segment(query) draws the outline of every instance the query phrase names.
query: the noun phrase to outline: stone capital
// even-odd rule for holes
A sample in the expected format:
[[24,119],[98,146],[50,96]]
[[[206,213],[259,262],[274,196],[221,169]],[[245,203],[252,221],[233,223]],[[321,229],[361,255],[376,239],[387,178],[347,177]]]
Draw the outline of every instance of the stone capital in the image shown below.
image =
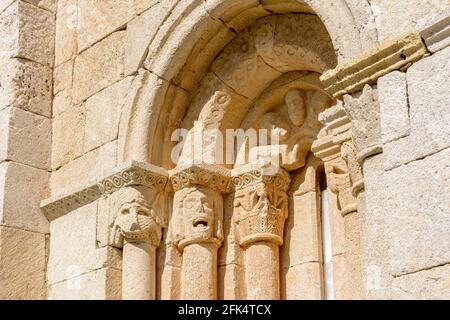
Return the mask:
[[324,126],[320,133],[318,139],[313,143],[312,152],[323,161],[328,184],[331,191],[338,195],[339,207],[342,216],[358,210],[357,209],[357,196],[364,188],[364,183],[361,165],[357,160],[356,149],[352,137],[352,128],[350,120],[342,106],[338,105],[321,114],[320,119]]
[[272,242],[280,246],[283,244],[284,224],[288,214],[288,200],[287,193],[290,183],[290,175],[281,168],[274,172],[267,172],[265,169],[251,168],[241,168],[233,170],[232,182],[235,189],[234,212],[234,220],[236,224],[237,236],[241,246],[247,246],[259,241]]
[[118,211],[112,228],[111,239],[112,245],[119,248],[123,247],[125,243],[148,242],[155,247],[159,246],[162,235],[162,228],[166,226],[164,207],[165,202],[162,192],[146,186],[136,186],[132,187],[126,187],[116,191],[116,196],[118,200]]

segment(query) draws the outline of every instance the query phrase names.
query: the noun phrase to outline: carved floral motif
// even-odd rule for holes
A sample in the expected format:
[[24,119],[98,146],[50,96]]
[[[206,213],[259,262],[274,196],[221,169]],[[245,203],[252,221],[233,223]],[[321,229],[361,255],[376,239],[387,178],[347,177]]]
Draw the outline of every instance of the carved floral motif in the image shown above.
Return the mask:
[[281,245],[283,241],[284,224],[288,213],[288,200],[286,192],[289,188],[290,178],[288,174],[282,171],[280,173],[272,175],[265,175],[261,170],[253,170],[233,177],[233,183],[236,190],[234,204],[234,219],[237,226],[238,236],[241,245],[244,246],[257,241],[269,241]]

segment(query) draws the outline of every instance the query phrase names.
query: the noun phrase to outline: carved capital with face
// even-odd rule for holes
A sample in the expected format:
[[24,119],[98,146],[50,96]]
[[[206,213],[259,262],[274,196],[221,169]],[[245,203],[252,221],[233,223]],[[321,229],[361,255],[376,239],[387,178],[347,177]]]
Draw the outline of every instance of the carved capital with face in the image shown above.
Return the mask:
[[113,244],[117,247],[123,247],[125,242],[144,242],[148,241],[155,246],[159,246],[162,234],[162,229],[165,225],[163,217],[163,206],[164,200],[162,194],[148,188],[142,187],[129,187],[119,191],[119,211],[113,226]]
[[221,194],[216,191],[211,190],[204,187],[197,186],[183,189],[176,192],[174,197],[175,233],[175,242],[181,250],[189,244],[198,243],[214,243],[220,246],[223,240],[223,199]]

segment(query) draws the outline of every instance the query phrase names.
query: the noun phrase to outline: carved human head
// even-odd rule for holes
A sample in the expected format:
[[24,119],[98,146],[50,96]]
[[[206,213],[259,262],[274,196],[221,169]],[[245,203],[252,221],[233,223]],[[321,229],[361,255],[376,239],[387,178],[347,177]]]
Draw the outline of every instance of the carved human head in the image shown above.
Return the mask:
[[223,216],[223,206],[221,194],[203,187],[194,187],[180,190],[175,195],[174,204],[175,202],[175,217],[177,225],[175,232],[175,238],[181,248],[191,243],[208,242],[221,242],[223,238],[222,222]]
[[128,187],[119,191],[118,198],[118,214],[115,220],[113,229],[114,235],[114,242],[119,246],[123,245],[124,239],[128,242],[151,241],[155,246],[159,245],[162,233],[162,227],[165,225],[163,217],[163,202],[162,195],[151,189],[143,187]]

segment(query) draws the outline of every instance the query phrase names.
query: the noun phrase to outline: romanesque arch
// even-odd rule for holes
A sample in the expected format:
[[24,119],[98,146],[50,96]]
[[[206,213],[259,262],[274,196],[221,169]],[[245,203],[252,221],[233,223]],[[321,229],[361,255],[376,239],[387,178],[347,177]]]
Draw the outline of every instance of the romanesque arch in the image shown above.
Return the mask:
[[[274,5],[273,11],[261,10],[258,1],[207,1],[205,6],[195,3],[185,7],[177,6],[153,41],[159,45],[150,44],[147,56],[130,92],[127,107],[122,117],[121,134],[124,160],[133,159],[169,169],[174,196],[169,196],[170,209],[163,248],[157,251],[161,266],[157,272],[160,285],[157,295],[162,298],[192,298],[205,299],[226,298],[270,299],[289,298],[324,298],[321,244],[320,225],[320,213],[315,210],[303,210],[301,206],[320,207],[319,176],[325,169],[330,179],[334,173],[342,176],[337,166],[324,169],[320,161],[312,155],[311,149],[320,129],[319,114],[334,104],[334,99],[325,92],[319,79],[321,74],[362,51],[362,43],[374,42],[376,37],[361,37],[349,7],[344,2],[288,1]],[[183,128],[195,134],[198,124],[224,132],[227,128],[286,130],[286,138],[282,143],[286,156],[277,172],[270,175],[231,164],[218,165],[214,160],[186,158],[187,167],[176,165],[170,157],[175,143],[171,141],[173,130]],[[305,248],[309,255],[296,246],[296,234],[308,234],[311,238]],[[339,214],[347,203],[335,199],[335,213]],[[253,213],[264,230],[254,231]],[[180,280],[180,286],[164,290],[165,284],[174,282]],[[309,282],[302,291],[297,285],[306,283],[298,277],[309,277]],[[233,255],[242,260],[231,263],[231,270],[226,261]],[[232,275],[236,279],[227,285],[224,272]],[[203,148],[215,148],[214,143],[202,141]],[[290,267],[304,263],[309,270],[302,270]],[[267,214],[255,207],[269,205]],[[192,160],[200,160],[201,166],[189,166]],[[205,208],[198,215],[193,211],[196,206]],[[336,10],[339,14],[327,15],[328,10]],[[356,207],[354,197],[346,200]],[[284,235],[285,221],[290,231]],[[311,190],[302,194],[307,183]],[[310,198],[304,203],[305,193]],[[227,290],[245,290],[232,293]],[[348,178],[344,172],[344,185]],[[296,181],[290,190],[291,180]]]
[[[121,152],[123,160],[131,159],[154,163],[152,148],[160,145],[154,139],[162,134],[154,130],[161,114],[174,105],[185,104],[196,84],[204,75],[218,53],[235,37],[236,33],[243,30],[257,19],[272,14],[294,12],[318,15],[330,35],[338,61],[343,62],[361,53],[363,48],[372,47],[377,43],[376,31],[372,23],[373,18],[368,4],[352,1],[294,1],[276,2],[270,7],[271,12],[261,9],[258,1],[221,1],[211,0],[177,4],[169,18],[162,24],[156,36],[150,41],[146,57],[142,57],[143,65],[150,73],[142,69],[134,82],[122,119],[120,128]],[[180,118],[184,111],[182,107],[177,113],[171,110],[174,119]]]

